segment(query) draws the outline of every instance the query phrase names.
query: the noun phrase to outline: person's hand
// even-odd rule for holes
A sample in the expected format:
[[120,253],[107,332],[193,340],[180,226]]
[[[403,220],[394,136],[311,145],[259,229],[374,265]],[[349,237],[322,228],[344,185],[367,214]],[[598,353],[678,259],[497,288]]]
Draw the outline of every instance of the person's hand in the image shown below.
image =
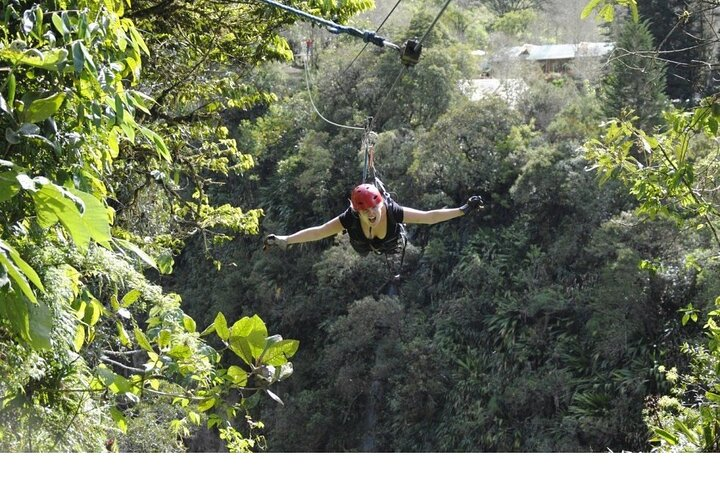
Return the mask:
[[277,246],[283,250],[287,248],[288,243],[287,240],[287,236],[283,236],[272,234],[266,236],[264,243],[264,249],[273,246]]
[[460,209],[465,215],[472,211],[479,210],[484,208],[482,199],[479,195],[475,195],[470,197],[465,205],[461,206]]

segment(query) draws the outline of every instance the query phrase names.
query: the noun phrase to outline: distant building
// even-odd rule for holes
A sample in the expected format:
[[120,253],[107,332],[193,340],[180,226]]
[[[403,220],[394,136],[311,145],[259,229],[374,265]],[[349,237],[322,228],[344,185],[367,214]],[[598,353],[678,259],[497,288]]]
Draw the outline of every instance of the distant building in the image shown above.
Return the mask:
[[471,51],[472,55],[482,59],[480,65],[482,78],[467,80],[460,82],[461,91],[473,101],[494,95],[504,99],[512,106],[516,106],[522,96],[529,88],[522,78],[494,78],[518,76],[519,71],[511,67],[511,63],[525,61],[538,63],[547,80],[567,75],[579,79],[590,77],[592,70],[582,65],[582,60],[594,60],[594,63],[611,53],[615,44],[607,42],[582,42],[577,44],[537,45],[527,44],[506,49],[488,57],[487,52],[480,50]]
[[517,60],[524,60],[539,63],[544,73],[566,73],[571,62],[583,58],[601,58],[612,52],[614,48],[614,43],[608,42],[582,42],[577,44],[536,45],[527,44],[506,49],[493,57],[491,62],[496,63]]

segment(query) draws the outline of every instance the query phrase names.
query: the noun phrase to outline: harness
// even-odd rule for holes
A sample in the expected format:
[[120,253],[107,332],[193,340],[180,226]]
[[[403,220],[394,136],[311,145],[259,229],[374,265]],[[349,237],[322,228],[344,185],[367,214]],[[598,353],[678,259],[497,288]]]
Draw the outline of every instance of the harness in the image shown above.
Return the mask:
[[[378,176],[374,164],[374,148],[378,138],[378,134],[372,131],[373,117],[368,117],[363,138],[363,142],[365,160],[363,172],[363,183],[370,183],[367,176],[371,176],[372,182],[377,188],[383,196],[386,204],[388,227],[388,233],[389,235],[390,219],[396,227],[393,232],[397,232],[397,237],[388,240],[389,245],[383,245],[384,248],[376,248],[371,242],[367,242],[373,252],[380,255],[384,254],[389,271],[391,276],[391,280],[399,280],[404,260],[407,243],[407,233],[404,224],[395,220],[392,206],[396,204]],[[389,256],[400,253],[400,259],[396,274],[393,268]],[[354,244],[351,236],[351,245],[358,251]],[[360,236],[362,239],[364,235],[361,230]]]

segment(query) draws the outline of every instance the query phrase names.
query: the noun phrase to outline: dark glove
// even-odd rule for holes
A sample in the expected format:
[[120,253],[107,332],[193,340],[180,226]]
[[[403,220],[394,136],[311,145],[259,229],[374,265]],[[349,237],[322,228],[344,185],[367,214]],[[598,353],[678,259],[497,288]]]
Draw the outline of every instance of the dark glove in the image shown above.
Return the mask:
[[468,212],[478,210],[483,208],[483,199],[479,196],[476,195],[469,198],[466,204],[460,207],[460,209],[465,216]]
[[270,234],[265,238],[264,243],[264,250],[271,246],[277,246],[284,250],[286,249],[288,244],[286,236],[279,236],[274,234]]

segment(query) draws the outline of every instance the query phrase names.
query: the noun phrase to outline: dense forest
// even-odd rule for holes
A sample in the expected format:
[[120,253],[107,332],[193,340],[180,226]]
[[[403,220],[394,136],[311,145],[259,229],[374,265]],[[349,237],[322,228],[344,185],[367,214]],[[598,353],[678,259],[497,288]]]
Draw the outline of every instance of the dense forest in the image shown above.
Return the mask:
[[[405,0],[293,1],[285,4],[361,34],[333,33],[322,25],[259,0],[2,0],[0,35],[0,275],[0,452],[720,452],[720,256],[718,167],[720,4],[709,0]],[[484,209],[436,225],[407,225],[408,243],[403,255],[357,255],[345,234],[286,248],[264,248],[263,238],[322,224],[346,210],[351,189],[369,175],[381,179],[397,204],[423,210],[462,206],[473,194],[483,197]],[[567,45],[604,45],[602,53],[558,60],[533,53]],[[420,43],[419,57],[407,58],[412,43]],[[384,37],[384,47],[364,40]]]

